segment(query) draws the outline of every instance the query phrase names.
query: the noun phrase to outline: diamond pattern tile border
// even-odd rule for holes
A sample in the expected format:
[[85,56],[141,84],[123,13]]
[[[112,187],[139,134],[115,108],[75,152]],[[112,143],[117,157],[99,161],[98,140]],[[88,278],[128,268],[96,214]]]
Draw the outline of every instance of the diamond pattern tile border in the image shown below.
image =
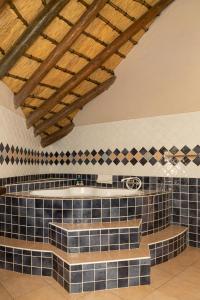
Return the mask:
[[196,166],[200,166],[200,145],[197,145],[192,149],[185,145],[179,149],[175,146],[173,146],[168,149],[164,146],[158,149],[153,146],[148,149],[144,147],[138,149],[134,148],[130,149],[125,148],[121,149],[116,148],[112,151],[111,149],[102,150],[104,149],[81,150],[77,151],[69,151],[58,153],[59,152],[51,153],[53,152],[38,151],[11,145],[0,143],[0,165],[6,164],[7,165],[11,164],[24,165],[65,165],[76,164],[80,165],[84,164],[89,165],[87,164],[97,165],[95,164],[104,165],[102,164],[108,165],[112,164],[117,165],[134,165],[139,164],[142,166],[159,164],[164,165],[167,163],[174,165],[180,163],[187,166],[191,163],[195,164]]

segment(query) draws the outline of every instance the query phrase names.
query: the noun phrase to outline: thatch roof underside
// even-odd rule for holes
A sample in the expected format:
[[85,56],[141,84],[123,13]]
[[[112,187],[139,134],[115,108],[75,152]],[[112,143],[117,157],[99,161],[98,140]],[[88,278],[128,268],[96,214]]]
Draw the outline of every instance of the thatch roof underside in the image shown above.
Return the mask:
[[[16,107],[20,106],[27,120],[27,127],[34,126],[36,135],[40,135],[44,147],[58,140],[70,132],[73,128],[73,119],[80,109],[95,97],[109,88],[115,79],[114,70],[127,55],[137,44],[143,35],[147,31],[154,20],[173,0],[110,0],[106,1],[90,0],[60,0],[61,6],[56,8],[52,8],[56,1],[30,0],[0,0],[0,77],[3,81],[15,94],[15,103]],[[22,41],[23,36],[30,37],[30,27],[34,28],[38,27],[37,19],[38,15],[45,17],[51,9],[51,20],[36,30],[36,34],[27,43],[24,49]],[[68,39],[63,44],[65,48],[63,52],[59,54],[50,69],[46,68],[46,73],[44,72],[48,58],[53,52],[57,53],[58,47],[67,35]],[[92,5],[96,9],[88,23],[84,21]],[[68,40],[73,27],[78,31],[75,41],[71,38],[71,44]],[[43,72],[38,79],[34,82],[40,66]],[[113,47],[117,38],[119,47]],[[119,38],[125,33],[122,42]],[[18,54],[12,52],[19,48]],[[30,88],[30,82],[34,83]],[[128,30],[132,26],[132,31]]]

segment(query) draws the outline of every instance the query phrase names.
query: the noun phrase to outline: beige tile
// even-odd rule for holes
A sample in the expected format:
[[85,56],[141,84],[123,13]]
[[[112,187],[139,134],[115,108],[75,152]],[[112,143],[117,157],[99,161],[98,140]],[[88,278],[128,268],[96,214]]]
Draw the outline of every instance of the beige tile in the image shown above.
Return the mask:
[[163,293],[156,290],[157,291],[155,291],[143,299],[146,300],[178,300],[178,298],[171,296],[169,296]]
[[116,295],[122,299],[125,300],[139,300],[143,299],[148,295],[150,294],[155,290],[149,286],[140,286],[138,287],[134,287],[124,288],[116,289],[112,290],[112,293]]
[[33,292],[25,293],[25,294],[20,296],[14,299],[19,300],[65,300],[70,299],[69,297],[68,299],[67,293],[65,297],[58,293],[53,287],[47,286],[45,287],[39,288],[32,291]]
[[0,300],[9,300],[13,299],[7,290],[0,284]]
[[2,284],[10,293],[13,297],[18,297],[22,295],[30,292],[36,289],[49,286],[48,285],[48,284],[44,279],[43,277],[26,275],[22,275],[24,276],[15,277],[15,278],[12,277],[2,282]]
[[20,273],[19,273],[11,271],[0,269],[0,282],[1,282],[5,281],[9,279],[13,279],[14,280],[16,278],[20,278],[18,277],[24,276]]
[[162,285],[166,283],[171,279],[175,276],[174,275],[162,270],[154,268],[152,268],[151,273],[151,288],[157,289],[158,288]]
[[182,265],[178,262],[177,263],[176,258],[170,260],[169,261],[153,267],[152,270],[154,269],[158,269],[166,272],[172,275],[175,275],[181,272],[183,272],[186,268],[186,267]]
[[176,281],[180,280],[178,279],[190,282],[193,284],[197,285],[198,286],[200,282],[200,270],[192,266],[192,267],[187,268],[185,271],[177,275],[177,277],[173,280],[178,280]]
[[193,284],[187,281],[182,280],[175,278],[174,278],[166,284],[162,286],[157,290],[167,296],[169,296],[177,298],[179,300],[199,300],[200,298],[200,293],[199,286]]
[[102,299],[108,300],[106,299],[111,300],[122,300],[119,296],[115,294],[110,291],[99,291],[97,292],[89,292],[77,295],[77,300],[81,299],[82,300],[104,300]]

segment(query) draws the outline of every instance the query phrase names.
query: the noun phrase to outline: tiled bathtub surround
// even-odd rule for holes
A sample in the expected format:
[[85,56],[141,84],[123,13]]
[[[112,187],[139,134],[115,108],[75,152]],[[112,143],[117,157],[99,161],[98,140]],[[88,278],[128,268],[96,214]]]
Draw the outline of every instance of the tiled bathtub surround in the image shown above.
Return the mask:
[[170,219],[170,202],[169,193],[164,193],[142,196],[131,198],[124,197],[120,199],[118,198],[90,199],[71,199],[65,200],[58,199],[36,198],[20,195],[17,196],[11,195],[0,196],[0,234],[4,236],[19,239],[43,242],[48,242],[49,226],[49,222],[64,223],[82,223],[105,222],[124,221],[134,219],[132,218],[142,219],[142,234],[149,234],[165,228],[169,225]]
[[[60,256],[55,248],[49,249],[49,251],[41,250],[30,250],[26,247],[42,247],[42,245],[35,245],[31,243],[25,244],[26,248],[20,248],[13,246],[0,246],[0,268],[11,270],[18,272],[28,274],[49,276],[53,275],[54,279],[68,291],[74,293],[89,291],[102,290],[114,288],[143,285],[150,283],[150,257],[147,250],[141,250],[137,249],[137,253],[131,253],[127,254],[127,252],[121,253],[115,251],[114,255],[107,257],[101,255],[94,257],[85,257],[79,258],[75,257],[75,263],[73,263],[74,257],[72,256]],[[13,241],[8,243],[16,244]],[[1,238],[1,243],[5,243],[4,242]]]
[[21,273],[34,275],[51,276],[52,272],[53,256],[51,252],[40,251],[24,249],[17,248],[4,246],[0,246],[0,268],[9,270]]
[[[54,255],[54,268],[53,277],[64,287],[68,290],[68,285],[70,293],[77,293],[89,291],[105,290],[108,289],[119,288],[132,286],[145,285],[150,283],[150,260],[149,258],[118,261],[114,261],[98,263],[79,265],[71,266],[69,271],[68,268],[70,267],[64,263]],[[71,281],[69,284],[68,280],[69,272]]]
[[56,152],[38,151],[21,147],[0,143],[0,165],[6,164],[7,165],[11,164],[22,165],[61,165],[73,165],[77,164],[80,165],[84,164],[86,165],[90,164],[94,165],[97,164],[101,165],[104,164],[108,165],[112,164],[116,165],[120,164],[125,165],[129,164],[134,165],[139,164],[142,166],[149,164],[153,166],[158,163],[164,165],[168,162],[174,165],[180,162],[186,166],[191,163],[193,163],[198,166],[200,165],[200,146],[198,145],[192,148],[186,145],[180,148],[172,145],[170,148],[163,146],[159,148],[153,146],[149,148],[142,147],[138,149],[134,147],[130,149],[124,148],[125,149],[115,148],[114,150],[110,149],[105,150],[101,149],[85,150],[81,149],[77,151]]
[[187,247],[188,239],[188,228],[186,227],[175,226],[171,225],[171,226],[155,235],[150,235],[143,238],[141,242],[142,244],[146,245],[148,244],[149,246],[151,258],[151,266],[156,265],[167,261],[175,257],[183,251]]
[[131,249],[139,247],[140,240],[141,220],[133,220],[128,223],[126,222],[114,222],[110,223],[94,224],[98,226],[88,225],[90,226],[83,226],[82,224],[79,226],[70,226],[66,224],[49,224],[49,242],[53,245],[62,250],[66,252],[73,253],[87,252],[104,251],[108,251],[124,249]]

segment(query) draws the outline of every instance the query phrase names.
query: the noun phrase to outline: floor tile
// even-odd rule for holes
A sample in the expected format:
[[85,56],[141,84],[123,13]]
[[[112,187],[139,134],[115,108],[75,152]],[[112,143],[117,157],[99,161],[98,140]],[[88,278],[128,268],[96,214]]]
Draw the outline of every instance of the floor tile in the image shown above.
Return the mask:
[[43,287],[48,286],[47,282],[41,277],[37,276],[23,275],[25,276],[21,276],[13,278],[9,278],[6,280],[2,282],[2,284],[10,293],[13,297],[18,297],[22,295],[30,292],[36,289],[42,288]]
[[0,285],[0,300],[12,300],[13,298],[5,288],[1,283]]

